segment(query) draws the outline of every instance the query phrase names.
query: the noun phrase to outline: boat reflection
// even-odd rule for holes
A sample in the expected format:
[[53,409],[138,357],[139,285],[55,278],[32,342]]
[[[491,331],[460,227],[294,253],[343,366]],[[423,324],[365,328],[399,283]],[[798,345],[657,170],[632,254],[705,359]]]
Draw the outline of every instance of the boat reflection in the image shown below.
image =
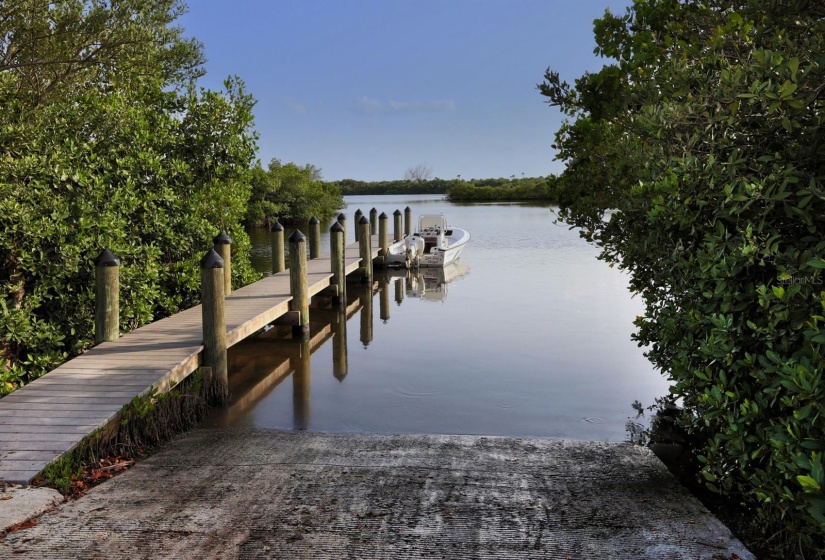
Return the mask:
[[288,377],[292,377],[293,427],[300,430],[307,429],[311,426],[311,355],[332,339],[332,376],[342,383],[348,374],[347,321],[358,313],[360,326],[359,339],[365,349],[373,340],[373,299],[377,292],[379,299],[379,317],[383,324],[390,320],[392,295],[399,306],[406,297],[424,301],[443,301],[446,297],[448,283],[466,276],[468,268],[459,261],[446,267],[416,270],[392,270],[376,271],[374,282],[349,281],[346,291],[348,301],[336,304],[331,297],[316,295],[310,305],[310,336],[303,341],[293,339],[291,326],[270,326],[262,332],[230,348],[228,357],[230,396],[227,405],[215,411],[204,423],[209,427],[224,427],[255,424],[250,413]]
[[406,296],[429,302],[443,302],[447,296],[448,284],[452,283],[465,277],[469,272],[469,267],[461,261],[456,261],[442,268],[423,268],[411,271],[407,279]]

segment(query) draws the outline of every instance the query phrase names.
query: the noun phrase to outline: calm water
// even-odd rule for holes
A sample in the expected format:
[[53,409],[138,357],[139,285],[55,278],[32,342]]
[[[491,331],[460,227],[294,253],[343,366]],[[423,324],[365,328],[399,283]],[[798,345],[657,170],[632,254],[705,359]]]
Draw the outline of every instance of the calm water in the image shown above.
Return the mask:
[[[606,441],[627,440],[626,426],[634,399],[647,404],[667,392],[667,381],[655,371],[630,338],[633,318],[642,312],[642,303],[630,296],[625,275],[596,259],[597,250],[565,226],[554,223],[553,208],[507,204],[455,205],[435,196],[347,197],[348,242],[354,242],[352,216],[357,208],[367,213],[373,206],[389,215],[409,205],[415,214],[444,212],[451,225],[468,229],[473,237],[459,264],[441,277],[437,271],[427,270],[427,277],[397,273],[370,286],[349,283],[349,319],[344,323],[331,311],[314,312],[313,347],[278,338],[279,328],[267,333],[266,340],[253,340],[231,349],[232,404],[209,421],[213,424],[307,429],[328,432],[423,433],[529,436]],[[270,270],[269,235],[253,236],[255,265],[262,271]]]

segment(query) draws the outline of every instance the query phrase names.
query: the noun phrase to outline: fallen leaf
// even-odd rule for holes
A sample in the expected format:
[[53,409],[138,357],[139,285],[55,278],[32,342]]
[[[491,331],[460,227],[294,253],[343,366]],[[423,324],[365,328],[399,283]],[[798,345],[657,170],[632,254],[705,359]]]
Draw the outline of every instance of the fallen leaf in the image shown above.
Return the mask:
[[13,525],[6,529],[5,534],[14,532],[25,529],[34,527],[38,524],[36,519],[31,519],[26,521]]

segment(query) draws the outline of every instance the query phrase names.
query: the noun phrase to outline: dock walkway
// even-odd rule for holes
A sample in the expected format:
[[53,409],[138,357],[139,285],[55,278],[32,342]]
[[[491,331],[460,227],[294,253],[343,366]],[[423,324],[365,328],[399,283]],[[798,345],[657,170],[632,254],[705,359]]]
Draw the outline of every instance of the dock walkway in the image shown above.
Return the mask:
[[[47,465],[75,447],[88,435],[116,420],[121,409],[135,397],[145,395],[155,388],[161,393],[178,383],[200,367],[202,347],[201,307],[199,305],[125,334],[115,341],[102,343],[0,400],[0,480],[26,484]],[[227,346],[230,347],[286,314],[291,300],[288,270],[233,291],[226,299]],[[330,258],[327,254],[307,262],[307,281],[310,297],[330,286]],[[345,269],[347,276],[360,267],[358,243],[346,246]],[[378,236],[373,235],[373,258],[378,254]]]

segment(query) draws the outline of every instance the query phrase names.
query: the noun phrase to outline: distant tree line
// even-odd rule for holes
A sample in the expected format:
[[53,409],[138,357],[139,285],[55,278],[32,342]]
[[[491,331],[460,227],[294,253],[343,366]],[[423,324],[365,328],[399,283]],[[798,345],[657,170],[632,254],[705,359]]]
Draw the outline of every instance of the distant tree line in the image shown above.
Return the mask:
[[370,182],[351,179],[344,179],[337,182],[342,195],[373,195],[396,194],[446,194],[450,187],[455,184],[455,181],[436,178],[421,181],[405,179]]
[[485,200],[555,200],[554,182],[555,176],[546,178],[498,178],[472,179],[466,182],[459,179],[445,179],[411,180],[407,179],[386,181],[368,182],[351,179],[345,179],[335,183],[340,189],[342,195],[428,194],[445,194],[451,200],[462,201]]
[[504,201],[535,200],[556,201],[555,177],[551,176],[547,178],[499,179],[488,179],[464,182],[457,182],[448,192],[448,199],[452,201]]

